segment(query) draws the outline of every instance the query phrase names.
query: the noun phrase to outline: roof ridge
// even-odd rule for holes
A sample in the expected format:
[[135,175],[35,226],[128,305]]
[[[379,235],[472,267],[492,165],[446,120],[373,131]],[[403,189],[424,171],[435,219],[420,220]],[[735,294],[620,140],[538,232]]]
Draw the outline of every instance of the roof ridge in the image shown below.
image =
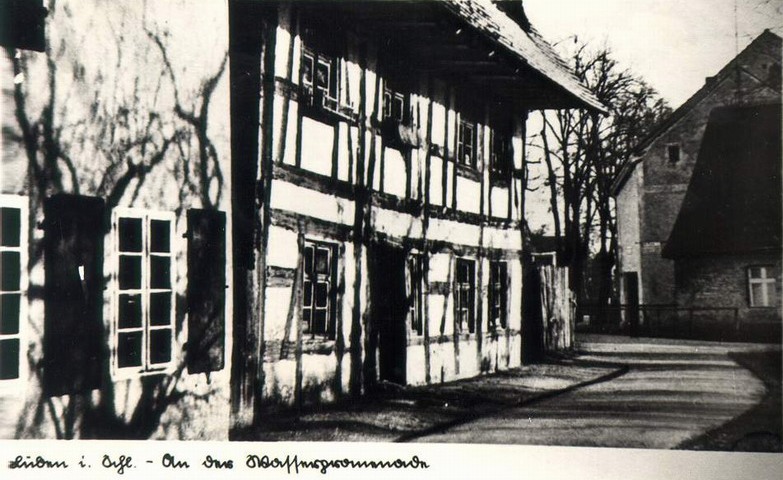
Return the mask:
[[697,104],[711,92],[717,88],[722,81],[729,77],[739,59],[752,49],[756,48],[758,44],[767,39],[783,41],[783,39],[768,29],[766,29],[755,38],[741,51],[735,56],[714,75],[710,77],[712,80],[705,83],[666,118],[649,134],[637,144],[634,150],[637,154],[647,147],[670,127],[683,117]]

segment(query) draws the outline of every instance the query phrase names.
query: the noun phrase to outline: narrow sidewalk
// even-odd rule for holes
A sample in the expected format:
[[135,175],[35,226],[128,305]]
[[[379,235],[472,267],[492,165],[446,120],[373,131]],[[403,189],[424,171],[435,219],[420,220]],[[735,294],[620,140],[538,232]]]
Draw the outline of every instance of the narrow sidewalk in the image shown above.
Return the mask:
[[414,441],[418,437],[434,433],[507,409],[526,405],[592,384],[615,378],[627,372],[627,366],[599,361],[587,361],[574,356],[551,357],[543,363],[449,383],[412,387],[385,385],[382,392],[357,400],[352,400],[302,411],[298,414],[271,414],[262,427],[249,431],[237,439],[260,441],[355,441],[360,442],[381,441],[385,442]]

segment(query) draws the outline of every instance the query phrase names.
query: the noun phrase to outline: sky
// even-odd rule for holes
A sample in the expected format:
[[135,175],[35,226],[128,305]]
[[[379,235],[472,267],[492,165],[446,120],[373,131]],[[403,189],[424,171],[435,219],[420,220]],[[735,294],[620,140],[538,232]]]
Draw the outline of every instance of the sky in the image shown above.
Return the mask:
[[[714,75],[766,28],[783,37],[783,0],[736,0],[736,42],[735,37],[735,0],[524,0],[526,14],[533,25],[549,43],[573,42],[575,34],[580,42],[587,42],[596,46],[607,45],[620,65],[646,80],[674,108],[678,107],[703,85],[706,77]],[[527,196],[526,217],[533,231],[542,227],[547,234],[553,234],[552,218],[549,208],[548,188],[540,188]],[[535,185],[542,178],[543,166],[531,167]]]
[[[783,36],[783,0],[525,0],[525,10],[533,26],[550,42],[573,41],[572,35],[577,35],[580,41],[587,41],[598,46],[607,44],[620,64],[643,78],[676,108],[700,88],[707,77],[715,74],[740,51],[766,28]],[[735,1],[737,13],[736,22],[738,35],[735,43]]]

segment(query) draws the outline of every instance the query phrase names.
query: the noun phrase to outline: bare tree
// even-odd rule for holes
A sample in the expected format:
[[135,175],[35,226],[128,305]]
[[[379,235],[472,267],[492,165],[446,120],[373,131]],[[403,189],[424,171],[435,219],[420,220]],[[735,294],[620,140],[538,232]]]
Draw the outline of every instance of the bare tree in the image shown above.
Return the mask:
[[603,116],[594,112],[569,110],[542,113],[542,126],[539,138],[546,175],[544,183],[549,189],[549,199],[559,260],[562,264],[570,266],[571,286],[580,302],[585,298],[584,278],[591,251],[597,243],[596,259],[600,261],[599,303],[607,303],[611,291],[611,276],[616,247],[616,226],[611,198],[611,186],[619,172],[629,160],[633,148],[669,110],[666,104],[642,79],[620,68],[607,48],[592,51],[583,43],[577,45],[570,56],[572,68],[579,79],[609,109],[609,115]]

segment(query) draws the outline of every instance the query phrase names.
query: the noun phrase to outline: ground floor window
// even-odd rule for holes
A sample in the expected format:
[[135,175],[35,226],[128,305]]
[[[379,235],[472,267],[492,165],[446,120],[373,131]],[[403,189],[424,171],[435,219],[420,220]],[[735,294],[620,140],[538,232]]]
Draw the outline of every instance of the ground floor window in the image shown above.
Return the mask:
[[133,209],[122,209],[114,212],[113,225],[116,262],[114,325],[115,337],[114,358],[117,369],[128,369],[144,372],[159,370],[168,366],[172,359],[173,332],[174,318],[172,238],[175,215],[169,212],[151,212]]
[[505,329],[507,326],[507,308],[508,286],[507,263],[500,261],[494,261],[490,263],[489,288],[489,327],[492,329],[501,328]]
[[411,331],[418,335],[422,335],[423,331],[423,317],[422,313],[423,307],[423,266],[422,255],[413,253],[408,258],[407,295],[408,299],[409,317],[409,323]]
[[773,271],[773,266],[752,266],[748,268],[747,273],[748,277],[749,303],[750,307],[770,307],[776,305],[776,280]]
[[0,195],[0,266],[0,381],[19,378],[21,345],[20,326],[24,317],[26,289],[26,276],[24,270],[26,266],[27,234],[26,226],[27,210],[26,198],[7,195]]
[[304,246],[302,312],[303,333],[308,334],[313,337],[320,336],[333,339],[335,335],[336,277],[336,245],[324,242],[307,240]]
[[465,328],[471,333],[475,333],[475,311],[474,307],[475,301],[475,261],[461,258],[456,261],[456,271],[454,295],[455,301],[454,305],[455,319],[455,327],[458,332],[464,332]]

